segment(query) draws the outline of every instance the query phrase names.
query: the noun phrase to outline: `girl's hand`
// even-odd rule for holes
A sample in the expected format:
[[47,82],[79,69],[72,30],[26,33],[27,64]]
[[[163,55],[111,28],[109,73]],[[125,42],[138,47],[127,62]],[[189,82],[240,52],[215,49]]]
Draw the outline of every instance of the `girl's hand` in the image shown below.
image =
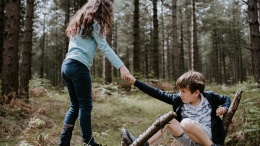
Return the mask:
[[127,69],[125,65],[121,66],[120,69],[121,76],[123,79],[125,75],[129,75],[130,73],[128,69]]
[[216,116],[219,116],[225,114],[227,111],[227,109],[223,107],[218,107],[216,111]]
[[127,75],[126,75],[122,78],[127,81],[131,84],[134,84],[136,80],[131,74]]

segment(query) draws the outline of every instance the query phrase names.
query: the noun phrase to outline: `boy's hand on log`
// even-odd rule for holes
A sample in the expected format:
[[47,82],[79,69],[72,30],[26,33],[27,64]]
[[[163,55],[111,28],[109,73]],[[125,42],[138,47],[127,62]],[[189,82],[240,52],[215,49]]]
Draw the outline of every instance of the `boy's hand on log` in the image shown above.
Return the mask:
[[130,74],[123,76],[123,79],[127,81],[131,84],[134,84],[136,80],[131,74]]
[[218,107],[216,111],[216,116],[219,116],[225,114],[227,111],[227,109],[223,107]]

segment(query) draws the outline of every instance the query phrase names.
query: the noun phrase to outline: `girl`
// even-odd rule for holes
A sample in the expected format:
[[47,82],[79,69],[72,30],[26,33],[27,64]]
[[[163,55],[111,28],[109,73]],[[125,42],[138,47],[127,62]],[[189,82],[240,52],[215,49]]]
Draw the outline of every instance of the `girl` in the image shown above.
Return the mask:
[[98,45],[102,52],[108,59],[116,69],[120,69],[120,72],[122,77],[129,74],[129,70],[125,66],[124,64],[114,52],[111,48],[106,41],[105,37],[111,28],[112,22],[113,6],[110,0],[89,0],[82,8],[77,11],[70,21],[66,30],[66,34],[70,39],[68,51],[62,65],[61,70],[62,76],[66,84],[69,93],[70,103],[71,101],[70,107],[65,117],[59,144],[61,146],[69,146],[72,134],[76,119],[79,118],[79,122],[82,134],[83,143],[92,146],[102,146],[96,143],[92,135],[91,119],[92,103],[92,85],[91,80],[90,69],[93,63],[93,59]]

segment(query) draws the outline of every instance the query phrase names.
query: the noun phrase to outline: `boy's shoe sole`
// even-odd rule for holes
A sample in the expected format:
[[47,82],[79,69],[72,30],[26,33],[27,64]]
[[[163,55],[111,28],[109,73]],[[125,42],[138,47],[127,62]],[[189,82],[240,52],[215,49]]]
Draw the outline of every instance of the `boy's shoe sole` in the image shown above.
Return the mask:
[[120,130],[121,135],[121,139],[124,143],[124,144],[128,146],[132,144],[136,138],[130,134],[127,130],[128,129],[123,128],[121,129]]

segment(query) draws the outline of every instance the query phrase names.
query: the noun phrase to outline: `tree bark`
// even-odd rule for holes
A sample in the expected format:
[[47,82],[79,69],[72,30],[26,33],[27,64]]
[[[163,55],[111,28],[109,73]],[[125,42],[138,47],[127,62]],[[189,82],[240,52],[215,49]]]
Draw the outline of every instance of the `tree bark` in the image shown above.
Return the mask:
[[180,27],[180,60],[179,58],[180,62],[180,74],[184,73],[185,72],[184,67],[185,66],[184,63],[185,65],[184,60],[184,53],[185,55],[184,50],[184,28],[183,17],[184,13],[183,15],[183,10],[181,9],[179,9],[180,15],[180,24],[181,22]]
[[199,63],[199,53],[197,37],[197,30],[196,13],[196,0],[192,0],[192,27],[191,25],[192,29],[192,42],[191,53],[192,65],[191,63],[192,70],[200,71],[199,66],[200,66]]
[[130,145],[133,146],[142,146],[146,141],[147,143],[148,139],[161,129],[167,124],[174,118],[177,116],[175,112],[171,111],[170,112],[158,118],[152,125],[153,126],[151,126],[141,135]]
[[4,30],[4,4],[5,6],[4,0],[1,0],[0,3],[0,34],[1,32],[0,37],[0,74],[2,74],[2,70],[3,54],[3,47],[4,33],[3,34]]
[[[103,57],[103,84],[108,84],[112,83],[112,66],[108,59],[104,56]],[[112,46],[112,29],[107,36],[107,41],[110,46]],[[110,1],[113,2],[113,0]]]
[[8,0],[10,1],[6,1],[5,14],[5,23],[4,38],[4,42],[3,46],[4,50],[3,55],[3,62],[2,83],[2,95],[7,95],[13,93],[17,94],[18,90],[18,66],[19,68],[18,61],[18,47],[20,27],[20,1],[18,0]]
[[45,24],[46,18],[46,14],[44,14],[44,19],[43,28],[43,32],[42,39],[40,43],[41,43],[40,46],[41,51],[40,60],[40,78],[44,78],[44,73],[46,68],[45,67],[45,58],[46,60],[45,55],[45,41],[46,37],[45,39],[46,35],[45,31],[46,27]]
[[223,120],[224,129],[226,132],[227,134],[229,126],[232,122],[232,119],[239,105],[242,95],[243,91],[238,91],[235,96],[232,102],[230,107],[229,108],[228,112],[224,115]]
[[178,41],[177,40],[177,0],[172,0],[172,18],[173,34],[173,60],[174,76],[174,80],[177,80],[180,75],[180,71],[179,58]]
[[141,49],[140,44],[140,25],[139,16],[140,18],[139,9],[139,0],[134,0],[134,14],[133,33],[134,40],[133,45],[133,70],[135,74],[136,74],[140,73],[140,61],[141,63],[140,58],[140,53]]
[[153,6],[153,42],[152,40],[153,44],[153,53],[152,51],[153,55],[153,63],[152,67],[153,65],[154,77],[158,79],[159,79],[159,55],[160,57],[159,52],[159,35],[158,37],[159,31],[159,27],[157,15],[157,0],[152,0]]
[[20,86],[19,91],[20,96],[25,96],[22,98],[28,99],[29,97],[29,81],[31,78],[31,60],[32,54],[31,56],[32,48],[32,35],[33,31],[32,26],[33,26],[34,8],[34,0],[27,0],[26,12],[25,25],[24,43],[23,49],[22,52],[21,64],[20,71]]
[[257,0],[248,0],[248,8],[249,22],[250,30],[251,48],[251,54],[252,58],[253,72],[255,82],[260,83],[260,60],[259,55],[260,57],[260,37],[259,26],[258,17]]
[[[112,44],[114,52],[117,54],[118,53],[117,46],[117,34],[118,36],[117,31],[118,31],[117,28],[117,22],[115,22],[113,26],[113,33],[112,37],[113,35],[112,39],[113,45]],[[113,68],[113,77],[116,78],[117,78],[118,74],[118,70],[115,68]]]
[[[69,22],[70,16],[70,0],[65,0],[64,9],[65,14],[64,25],[64,31],[65,31],[67,26]],[[69,40],[67,36],[65,34],[64,39],[63,54],[63,59],[65,59],[66,54],[68,51]]]
[[185,6],[186,8],[185,13],[186,11],[186,18],[188,22],[186,27],[187,27],[186,33],[187,45],[188,61],[188,70],[191,70],[192,68],[192,51],[191,47],[192,49],[192,44],[191,40],[192,38],[192,34],[191,27],[192,29],[191,23],[188,23],[192,21],[192,8],[189,7],[190,4],[191,6],[191,4],[190,0],[186,0]]

